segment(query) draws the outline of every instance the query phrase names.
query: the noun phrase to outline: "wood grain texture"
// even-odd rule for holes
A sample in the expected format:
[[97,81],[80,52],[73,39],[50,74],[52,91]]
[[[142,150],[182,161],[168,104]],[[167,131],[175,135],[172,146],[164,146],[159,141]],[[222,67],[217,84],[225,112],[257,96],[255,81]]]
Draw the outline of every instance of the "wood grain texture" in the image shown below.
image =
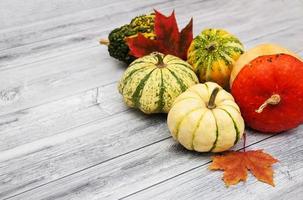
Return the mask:
[[85,124],[122,112],[128,109],[123,103],[117,90],[117,82],[109,85],[95,88],[63,99],[27,109],[19,111],[6,115],[0,116],[0,136],[2,140],[0,140],[0,151],[11,149],[23,144],[30,143],[36,140],[54,135]]
[[166,130],[165,116],[159,115],[151,118],[138,112],[126,111],[119,114],[103,119],[97,120],[91,123],[48,137],[43,138],[30,143],[24,144],[17,147],[0,153],[0,175],[5,181],[0,183],[0,197],[4,198],[8,196],[48,182],[58,178],[103,162],[135,149],[141,148],[152,143],[162,140],[170,136]]
[[[98,46],[97,41],[102,37],[106,37],[110,30],[129,21],[130,18],[141,13],[146,12],[152,8],[147,5],[145,9],[140,8],[144,5],[135,3],[134,8],[141,6],[133,12],[122,11],[106,7],[106,6],[68,16],[60,16],[52,21],[30,26],[23,30],[22,27],[14,33],[14,30],[6,32],[0,33],[0,40],[6,45],[11,45],[6,50],[0,51],[0,69],[22,64],[55,56],[60,55],[60,51],[65,54],[76,50],[94,46]],[[266,35],[280,31],[285,32],[287,28],[299,28],[300,22],[299,18],[301,11],[299,2],[293,0],[291,5],[286,5],[281,1],[271,4],[262,5],[265,0],[260,0],[252,4],[246,5],[240,4],[235,1],[229,1],[222,5],[216,1],[208,1],[204,2],[198,1],[178,1],[177,3],[172,1],[161,1],[161,3],[150,1],[154,6],[164,12],[169,13],[174,7],[178,15],[178,20],[183,27],[191,16],[195,16],[194,23],[195,27],[200,27],[194,30],[196,34],[203,28],[210,27],[219,27],[226,28],[246,42],[250,39],[259,38]],[[291,8],[293,13],[290,16],[287,9],[280,10],[278,9],[283,6]],[[276,40],[286,46],[290,43],[286,40]],[[275,13],[275,18],[268,14],[273,10],[278,10],[280,11]],[[247,24],[254,23],[254,26],[242,26],[248,18]],[[192,11],[187,13],[184,6]],[[262,9],[262,12],[255,13],[257,9]],[[246,6],[245,12],[240,8]],[[114,12],[111,14],[107,13],[110,11]],[[203,12],[200,11],[203,7]],[[105,4],[109,6],[112,4]]]
[[51,0],[53,1],[43,0],[38,1],[34,0],[29,0],[25,2],[16,0],[7,1],[1,0],[0,3],[0,9],[1,17],[0,19],[1,29],[19,29],[22,27],[39,22],[51,19],[76,13],[102,6],[106,6],[103,4],[111,4],[107,6],[111,6],[119,2],[116,0],[111,1],[101,0],[88,0],[84,1],[78,0]]
[[[9,2],[2,1],[1,12],[4,15],[0,22],[3,26],[1,32],[1,46],[0,50],[11,48],[36,42],[79,32],[89,29],[95,28],[99,26],[102,31],[107,27],[113,28],[114,23],[121,22],[126,23],[131,16],[131,13],[136,10],[143,10],[145,13],[149,7],[155,5],[169,2],[159,0],[148,2],[144,2],[135,0],[125,1],[122,2],[118,0],[111,1],[101,0],[102,1],[94,0],[85,1],[77,0],[74,1],[68,0],[39,1],[31,0],[25,3]],[[9,26],[8,28],[6,24],[9,21]],[[127,6],[128,4],[132,4],[132,6]],[[9,27],[14,26],[13,28]]]
[[9,77],[0,81],[0,115],[2,115],[35,106],[65,97],[97,87],[115,82],[119,79],[125,68],[118,64],[112,65],[113,61],[109,58],[105,49],[100,48],[92,50],[88,49],[76,53],[72,56],[61,56],[60,58],[52,60],[46,60],[32,64],[30,68],[26,67],[22,67],[14,68],[10,70],[0,71],[0,77]]
[[186,173],[142,191],[135,194],[131,195],[123,199],[130,199],[134,200],[139,199],[199,199],[234,199],[238,200],[245,199],[249,200],[258,199],[297,199],[302,193],[303,177],[302,179],[303,167],[303,147],[302,142],[303,139],[302,126],[286,133],[281,134],[259,143],[253,146],[252,149],[263,149],[281,161],[274,165],[275,172],[274,179],[276,186],[274,187],[258,181],[254,177],[250,175],[246,183],[241,184],[227,188],[221,179],[223,173],[219,171],[216,172],[208,170],[206,165],[193,169]]
[[[51,199],[55,198],[68,199],[81,199],[94,197],[96,199],[118,199],[158,183],[174,177],[198,167],[209,163],[211,154],[201,154],[188,151],[178,144],[170,137],[167,139],[161,140],[144,147],[128,153],[106,162],[96,165],[89,169],[71,175],[34,189],[23,194],[17,195],[15,199]],[[252,144],[272,136],[266,135],[259,135],[253,132],[247,132],[250,135],[248,145]],[[161,128],[164,134],[170,135],[165,125]],[[234,149],[238,149],[243,147],[242,140]],[[81,188],[79,192],[74,193],[75,188]]]
[[[80,48],[81,49],[91,47],[99,47],[98,41],[101,37],[106,38],[110,30],[129,22],[134,16],[147,12],[151,12],[153,6],[162,10],[172,10],[173,8],[178,9],[186,4],[180,2],[177,6],[169,1],[151,1],[147,2],[135,1],[117,1],[112,2],[110,1],[102,6],[80,12],[74,14],[55,17],[50,20],[41,22],[37,24],[30,24],[29,26],[21,27],[12,30],[8,29],[4,29],[0,34],[0,41],[3,41],[3,48],[0,52],[0,69],[11,67],[17,64],[23,64],[27,62],[33,62],[33,60],[37,60],[45,59],[45,57],[50,57],[52,53],[59,55],[58,51],[70,52]],[[188,19],[189,14],[188,14],[180,19]],[[133,6],[127,6],[124,4],[133,4]],[[120,10],[122,6],[124,9]]]
[[[284,177],[302,174],[301,165],[302,146],[297,142],[303,139],[299,137],[291,139],[285,134],[266,139],[271,136],[252,133],[249,137],[249,144],[255,144],[252,148],[265,148],[281,160],[288,156],[285,165],[277,165],[279,186],[278,190],[274,190],[252,180],[231,190],[221,189],[222,183],[219,179],[220,173],[210,173],[205,166],[209,161],[209,154],[199,154],[186,151],[172,140],[166,126],[165,115],[147,116],[126,107],[116,89],[117,82],[126,67],[108,56],[107,48],[98,46],[98,40],[106,35],[115,27],[126,23],[133,17],[156,8],[167,14],[176,9],[177,17],[181,27],[187,23],[190,17],[194,16],[195,35],[202,29],[208,27],[225,28],[239,37],[247,49],[259,43],[271,42],[278,43],[297,52],[302,56],[303,32],[303,4],[301,0],[287,1],[280,0],[274,1],[265,0],[247,1],[221,1],[217,0],[163,1],[159,0],[147,1],[132,0],[128,1],[66,0],[29,0],[25,3],[16,0],[8,1],[0,0],[0,167],[0,199],[114,199],[126,197],[130,199],[171,198],[197,199],[202,195],[213,190],[217,191],[211,198],[223,198],[226,193],[226,199],[232,199],[235,193],[240,191],[239,198],[261,198],[261,192],[270,192],[263,199],[280,198],[291,198],[301,192],[302,179],[296,178],[291,183]],[[181,184],[183,193],[190,191],[194,194],[183,195],[177,192]],[[291,136],[300,134],[302,127],[292,131]],[[211,185],[197,188],[210,180]],[[277,196],[274,191],[281,191],[283,195]],[[260,193],[251,194],[257,189]],[[285,148],[281,151],[279,143]],[[242,147],[240,142],[236,148]]]

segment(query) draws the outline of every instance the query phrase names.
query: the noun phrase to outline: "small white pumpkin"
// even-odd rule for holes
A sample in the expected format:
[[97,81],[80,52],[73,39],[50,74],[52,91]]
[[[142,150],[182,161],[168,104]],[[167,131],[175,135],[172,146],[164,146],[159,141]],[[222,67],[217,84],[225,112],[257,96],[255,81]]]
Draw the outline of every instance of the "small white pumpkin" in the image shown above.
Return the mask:
[[200,152],[221,152],[227,150],[236,144],[243,134],[244,130],[244,121],[242,117],[238,106],[234,101],[234,99],[231,94],[222,89],[218,84],[211,82],[207,82],[204,84],[198,84],[189,88],[176,99],[168,115],[167,123],[172,136],[188,150],[194,150]]

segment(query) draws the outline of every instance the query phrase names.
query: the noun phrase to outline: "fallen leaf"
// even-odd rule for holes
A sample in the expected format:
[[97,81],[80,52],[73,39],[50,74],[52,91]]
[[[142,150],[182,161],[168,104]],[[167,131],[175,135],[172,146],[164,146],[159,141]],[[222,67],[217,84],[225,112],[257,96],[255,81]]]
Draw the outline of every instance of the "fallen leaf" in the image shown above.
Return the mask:
[[279,161],[267,153],[265,153],[261,150],[257,150],[253,151],[239,152],[231,151],[226,153],[222,155],[214,156],[212,157],[213,161],[209,168],[211,170],[224,170],[223,179],[227,186],[234,185],[241,181],[246,181],[247,177],[247,171],[250,170],[251,172],[258,180],[268,184],[274,186],[273,177],[273,172],[272,165]]
[[131,37],[126,39],[128,46],[130,49],[130,54],[136,57],[141,57],[149,54],[156,51],[165,54],[169,54],[174,55],[182,59],[187,60],[187,51],[192,40],[193,40],[192,25],[193,23],[192,18],[184,29],[180,33],[178,27],[176,20],[174,10],[169,17],[167,17],[155,10],[155,22],[154,29],[156,37],[155,39],[151,39],[144,37],[140,32],[137,37]]

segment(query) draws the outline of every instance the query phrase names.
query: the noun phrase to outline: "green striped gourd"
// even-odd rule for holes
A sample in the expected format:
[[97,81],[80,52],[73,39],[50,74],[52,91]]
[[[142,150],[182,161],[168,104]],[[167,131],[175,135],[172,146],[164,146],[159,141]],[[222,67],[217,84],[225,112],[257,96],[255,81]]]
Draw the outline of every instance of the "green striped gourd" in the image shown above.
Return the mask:
[[206,29],[196,36],[192,42],[188,50],[188,62],[193,66],[194,70],[197,74],[201,82],[210,81],[216,82],[223,87],[227,89],[229,85],[230,74],[234,63],[244,51],[243,46],[239,40],[234,36],[224,30],[216,29]]
[[189,150],[194,150],[200,152],[221,152],[227,150],[237,143],[242,136],[244,131],[244,121],[241,115],[240,111],[231,94],[222,89],[218,84],[211,82],[207,82],[204,84],[198,84],[191,87],[185,92],[180,95],[175,101],[168,115],[167,123],[170,131],[174,139],[175,139],[186,148]]
[[189,87],[197,83],[198,83],[198,78],[188,63],[177,57],[170,55],[165,56],[160,53],[153,53],[136,60],[130,64],[119,83],[118,89],[123,96],[123,98],[126,104],[131,107],[137,108],[147,114],[154,113],[167,113],[170,109],[176,97],[177,97]]

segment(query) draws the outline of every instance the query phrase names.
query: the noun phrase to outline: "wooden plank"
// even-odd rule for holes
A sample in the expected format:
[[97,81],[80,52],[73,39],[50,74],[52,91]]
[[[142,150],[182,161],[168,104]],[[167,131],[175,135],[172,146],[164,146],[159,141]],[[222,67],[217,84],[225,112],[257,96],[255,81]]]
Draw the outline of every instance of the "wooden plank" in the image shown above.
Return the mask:
[[[12,199],[72,199],[96,198],[97,199],[117,199],[143,189],[150,186],[174,177],[187,171],[201,166],[209,162],[210,158],[210,154],[201,154],[188,151],[175,142],[172,138],[165,140],[134,151],[111,160],[91,167],[71,175],[43,185],[16,196]],[[249,137],[248,144],[252,144],[263,139],[270,137],[269,135],[262,135],[248,131]],[[41,182],[38,177],[25,180],[25,185],[19,187],[27,187],[26,183],[37,182]],[[30,170],[23,168],[10,173],[22,178],[18,171]],[[238,149],[243,147],[242,140],[234,149]],[[162,127],[162,132],[169,134],[166,127]],[[17,186],[13,186],[9,190],[20,190]],[[4,193],[4,197],[6,197],[6,188],[0,187]],[[63,160],[59,165],[66,165]],[[51,164],[55,165],[52,159]]]
[[98,7],[105,6],[105,4],[113,5],[111,4],[117,4],[118,0],[109,1],[91,0],[84,1],[78,0],[72,0],[74,1],[66,0],[54,0],[50,1],[46,0],[39,0],[38,2],[34,0],[27,0],[26,2],[15,0],[6,1],[2,0],[0,2],[0,29],[1,31],[9,29],[19,29],[30,24],[35,24],[47,20],[59,17],[63,15],[69,15],[80,12],[84,10],[92,9]]
[[302,179],[303,167],[303,147],[302,143],[303,135],[303,125],[298,128],[276,136],[252,146],[253,147],[248,149],[263,149],[281,161],[279,163],[274,165],[275,172],[274,177],[276,185],[275,187],[270,186],[261,182],[256,181],[255,177],[249,176],[246,183],[227,188],[221,180],[222,172],[212,172],[208,170],[206,165],[193,169],[185,173],[164,182],[122,199],[130,199],[134,200],[139,199],[194,199],[231,199],[236,200],[249,199],[297,199],[302,193],[303,177]]
[[[56,31],[62,33],[61,37],[49,31],[50,27],[44,23],[43,26],[35,27],[31,31],[34,33],[29,33],[25,30],[20,31],[26,36],[24,36],[18,31],[14,37],[14,33],[8,33],[3,35],[10,38],[3,38],[2,41],[8,41],[4,44],[10,45],[10,48],[6,50],[0,51],[0,69],[5,69],[13,67],[16,65],[27,63],[47,58],[85,48],[98,46],[98,38],[106,38],[110,30],[129,22],[130,19],[135,16],[146,12],[150,12],[150,7],[144,5],[145,9],[141,9],[132,8],[138,11],[136,11],[131,14],[126,10],[123,12],[112,13],[105,15],[104,10],[111,10],[107,8],[98,8],[95,12],[90,11],[82,14],[77,14],[76,18],[80,21],[75,23],[75,16],[70,16],[66,19],[55,20],[52,25],[53,26],[58,26]],[[161,1],[156,7],[164,11],[175,9],[178,11],[178,7],[184,7],[184,4],[180,3],[176,5],[170,2]],[[186,23],[182,21],[189,20],[189,13],[185,13],[180,19],[181,24]],[[29,38],[35,39],[40,38],[41,42],[32,43]],[[16,42],[21,47],[12,48]],[[42,36],[51,39],[43,40]],[[59,26],[58,25],[58,21],[63,24]],[[82,31],[80,31],[82,26],[85,26]],[[24,41],[21,45],[19,40]],[[71,22],[74,27],[70,27]],[[39,27],[44,29],[39,31]],[[22,39],[18,39],[19,36]]]
[[[106,49],[96,47],[74,52],[74,53],[48,60],[48,59],[33,63],[28,66],[24,65],[14,69],[0,71],[0,77],[8,77],[10,79],[0,80],[0,115],[6,114],[38,105],[65,97],[92,88],[105,84],[111,83],[118,80],[124,69],[122,64],[109,57]],[[294,50],[300,50],[301,46],[299,43],[303,43],[300,33],[303,29],[301,26],[295,26],[291,29],[285,28],[269,35],[268,34],[261,35],[258,39],[252,36],[251,40],[244,43],[250,46],[265,41],[282,41],[287,44],[286,46]],[[236,21],[236,27],[242,26],[242,21]],[[254,31],[258,37],[259,30],[254,29],[248,32]],[[224,20],[225,15],[218,15],[219,19]],[[292,20],[297,24],[298,20]],[[231,24],[231,29],[235,28]],[[101,64],[99,67],[97,63]]]
[[[58,28],[53,28],[54,32],[51,31],[39,30],[39,27],[47,30],[52,28],[48,27],[47,23],[40,24],[38,27],[33,27],[33,33],[27,33],[27,30],[18,31],[17,33],[7,33],[2,36],[10,38],[4,38],[0,41],[6,41],[5,45],[12,45],[18,42],[17,48],[0,51],[0,69],[10,68],[21,64],[28,63],[85,48],[94,46],[98,46],[97,40],[102,37],[106,37],[110,30],[125,23],[134,16],[147,11],[152,7],[147,7],[143,10],[138,10],[131,13],[121,11],[111,15],[104,15],[104,8],[98,8],[93,13],[92,11],[81,13],[76,16],[68,16],[67,19],[63,18],[52,22],[52,26],[58,26]],[[242,4],[231,1],[223,5],[219,6],[217,1],[200,1],[186,2],[186,7],[192,11],[188,12],[184,8],[184,4],[180,2],[176,3],[169,1],[155,6],[168,14],[175,7],[181,27],[185,25],[190,17],[194,16],[195,33],[198,34],[203,27],[220,27],[225,28],[237,35],[245,42],[252,39],[261,37],[270,33],[282,31],[288,31],[284,29],[300,28],[300,21],[301,11],[297,1],[293,1],[286,6],[291,7],[293,14],[289,15],[286,9],[280,11],[273,17],[267,14],[285,5],[280,0],[274,3],[266,4],[258,15],[255,15],[255,10],[259,8],[260,2],[256,2],[248,5],[245,13],[241,8]],[[255,24],[252,26],[243,26],[244,21],[248,19],[253,19]],[[41,41],[39,42],[31,43],[30,38]],[[288,41],[283,42],[282,44],[288,46]],[[110,16],[109,20],[103,18]],[[201,7],[204,10],[201,14]],[[79,20],[76,24],[75,20]]]
[[[22,65],[36,61],[41,60],[76,51],[80,49],[84,49],[92,47],[99,47],[98,42],[99,38],[106,38],[110,30],[129,22],[134,16],[150,12],[153,6],[164,11],[175,9],[177,10],[184,6],[185,4],[181,2],[176,5],[170,1],[155,1],[143,2],[134,0],[134,1],[120,2],[122,1],[106,3],[103,6],[70,15],[61,16],[54,19],[37,23],[33,25],[22,27],[18,27],[18,29],[0,31],[0,47],[2,46],[4,50],[0,51],[0,70],[10,68],[16,65]],[[187,15],[181,17],[188,20],[188,12]],[[122,6],[124,9],[120,10]]]
[[[56,16],[57,13],[64,8],[65,4],[70,2],[55,2],[58,8],[55,12],[51,12],[52,17],[48,20],[38,21],[25,26],[21,26],[11,29],[5,29],[0,31],[0,50],[3,50],[24,45],[67,35],[81,32],[92,29],[95,31],[113,30],[116,26],[122,25],[129,22],[131,18],[139,14],[151,12],[153,7],[173,10],[174,5],[175,6],[173,2],[167,0],[165,1],[157,0],[145,2],[135,0],[125,1],[120,1],[117,0],[113,1],[96,1],[90,4],[91,9],[82,10],[84,11],[68,14],[60,15]],[[73,9],[81,9],[79,8],[74,8],[82,5],[76,2],[69,8]],[[180,7],[185,5],[185,2],[179,2],[175,7]],[[46,14],[38,12],[38,15],[43,18],[48,15]],[[31,21],[30,17],[21,19]],[[51,9],[46,4],[45,9]],[[190,2],[194,3],[198,1],[197,0]],[[38,17],[33,17],[36,21]],[[6,23],[11,23],[8,19]]]
[[131,111],[126,111],[104,119],[97,120],[91,123],[61,133],[19,146],[15,148],[0,152],[0,176],[2,181],[0,183],[0,197],[3,198],[23,191],[69,174],[106,161],[120,155],[162,140],[170,136],[166,130],[165,115],[158,115],[148,116],[139,112]]
[[49,137],[76,127],[125,111],[128,109],[124,104],[117,90],[117,83],[116,83],[101,87],[95,88],[73,96],[56,101],[13,113],[6,115],[0,116],[0,152],[6,150],[11,149],[23,144],[30,143],[45,137]]
[[96,48],[92,51],[90,48],[65,57],[63,56],[58,59],[51,61],[47,60],[32,64],[31,68],[21,67],[10,70],[0,72],[0,77],[9,77],[6,79],[0,79],[0,115],[2,115],[21,110],[72,95],[93,88],[112,83],[117,81],[125,69],[125,67],[109,58],[105,49],[100,48]]

